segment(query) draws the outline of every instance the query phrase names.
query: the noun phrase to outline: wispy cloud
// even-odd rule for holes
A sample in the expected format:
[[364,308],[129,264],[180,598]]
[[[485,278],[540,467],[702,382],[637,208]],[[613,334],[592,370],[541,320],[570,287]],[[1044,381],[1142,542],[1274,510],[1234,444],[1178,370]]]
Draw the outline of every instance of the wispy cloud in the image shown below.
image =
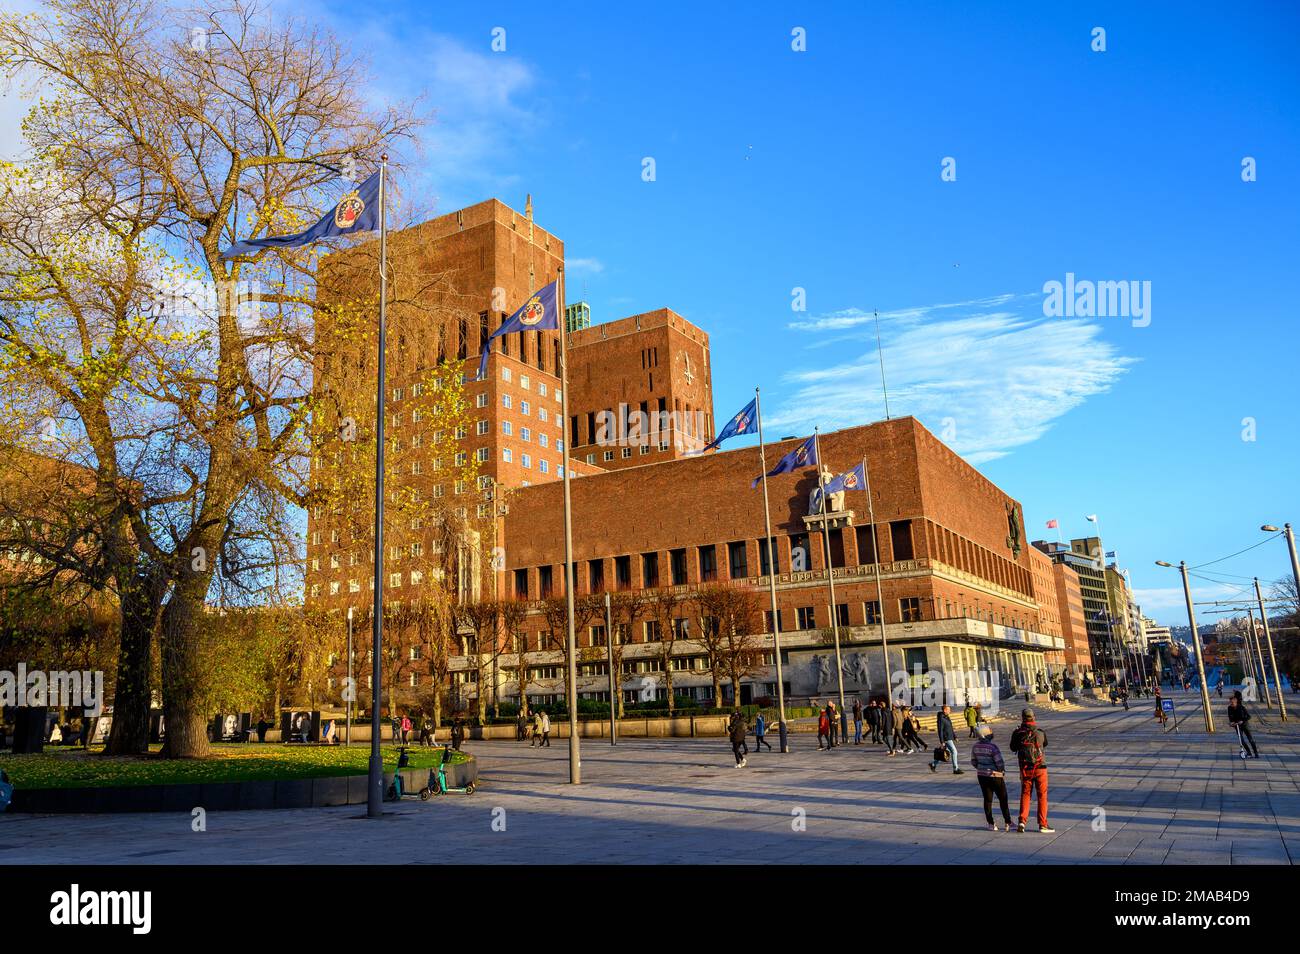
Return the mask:
[[566,268],[572,272],[584,272],[592,274],[598,274],[604,271],[604,263],[596,258],[588,257],[586,258],[572,258],[566,259]]
[[[1042,317],[1038,296],[1006,294],[964,302],[912,307],[879,314],[891,413],[915,415],[972,464],[993,460],[1042,436],[1057,419],[1092,396],[1106,392],[1134,362],[1101,336],[1101,325],[1093,321]],[[818,335],[830,332],[840,350],[866,348],[854,358],[820,368],[793,372],[786,377],[795,390],[773,416],[772,424],[786,431],[844,427],[884,417],[879,358],[875,346],[873,313],[859,309],[850,309],[792,322],[790,328]],[[871,326],[852,334],[843,333],[869,322]],[[1017,305],[1012,311],[998,306]]]

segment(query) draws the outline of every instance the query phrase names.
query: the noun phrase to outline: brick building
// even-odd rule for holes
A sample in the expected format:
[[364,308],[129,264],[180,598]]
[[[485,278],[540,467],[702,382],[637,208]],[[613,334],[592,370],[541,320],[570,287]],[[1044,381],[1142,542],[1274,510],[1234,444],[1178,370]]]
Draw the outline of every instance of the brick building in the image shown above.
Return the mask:
[[[520,656],[529,700],[553,700],[563,693],[563,654],[541,639],[548,626],[545,599],[564,595],[561,483],[565,458],[572,470],[576,588],[579,595],[624,590],[681,596],[679,657],[670,661],[675,691],[701,698],[712,693],[712,679],[691,629],[690,598],[704,583],[729,583],[759,592],[766,612],[768,563],[760,491],[749,486],[761,468],[756,446],[689,457],[687,452],[713,437],[712,359],[707,333],[666,308],[570,331],[570,421],[560,419],[557,330],[505,336],[494,346],[485,381],[463,379],[469,418],[456,434],[430,433],[419,412],[429,395],[430,369],[472,376],[481,341],[535,290],[555,278],[564,253],[562,242],[494,199],[390,235],[390,256],[415,273],[437,274],[427,300],[391,305],[388,438],[403,457],[388,490],[443,502],[441,532],[455,525],[462,601],[495,592],[528,608],[522,622],[496,644],[490,697],[518,699]],[[888,674],[905,671],[914,685],[941,673],[948,687],[986,701],[1005,687],[1028,686],[1066,649],[1064,611],[1047,561],[1024,542],[1021,506],[908,416],[822,435],[822,462],[836,473],[867,459],[874,493],[874,533],[863,492],[849,493],[829,532],[846,691],[884,693]],[[826,697],[836,686],[824,538],[805,518],[817,474],[807,468],[769,482],[785,682],[790,698]],[[365,524],[315,509],[309,516],[307,600],[336,609],[370,605],[373,557]],[[384,604],[415,600],[448,553],[430,525],[393,526]],[[364,425],[373,417],[373,372],[362,347],[323,349],[318,386]],[[615,631],[624,655],[617,689],[630,699],[665,692],[655,628],[644,621]],[[581,696],[607,697],[603,620],[590,619],[578,634]],[[461,638],[447,680],[461,701],[479,694],[480,657],[470,639]],[[759,660],[738,687],[741,701],[776,694],[770,613]],[[368,254],[362,245],[322,267],[322,304],[357,294],[356,275],[342,282],[347,257]],[[473,482],[449,479],[447,460],[476,465]],[[336,479],[340,458],[317,460],[316,481]],[[484,490],[508,488],[508,513],[485,502]],[[490,539],[503,547],[496,573],[482,557]],[[767,446],[769,465],[794,445],[786,440]],[[879,620],[883,614],[891,656],[882,659]],[[422,687],[419,665],[407,665],[410,688]],[[397,649],[397,658],[418,662],[418,651]]]

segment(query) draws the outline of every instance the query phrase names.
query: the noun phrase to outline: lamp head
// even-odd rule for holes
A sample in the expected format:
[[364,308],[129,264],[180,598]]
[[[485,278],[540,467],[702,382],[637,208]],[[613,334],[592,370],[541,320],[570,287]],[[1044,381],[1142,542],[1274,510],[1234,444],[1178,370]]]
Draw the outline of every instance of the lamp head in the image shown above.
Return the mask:
[[1156,565],[1168,568],[1172,568],[1173,564],[1166,561],[1156,560]]
[[1269,524],[1265,524],[1260,527],[1261,530],[1265,532],[1277,532],[1281,529],[1279,527]]

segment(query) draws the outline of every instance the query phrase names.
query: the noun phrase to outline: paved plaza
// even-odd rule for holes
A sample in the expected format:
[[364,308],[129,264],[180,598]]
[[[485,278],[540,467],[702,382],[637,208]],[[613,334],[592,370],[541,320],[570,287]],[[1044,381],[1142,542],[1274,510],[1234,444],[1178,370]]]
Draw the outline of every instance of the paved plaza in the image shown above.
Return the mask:
[[[1252,707],[1260,760],[1242,761],[1215,699],[1218,735],[1205,736],[1195,693],[1175,693],[1183,731],[1162,733],[1145,698],[1129,712],[1097,703],[1067,713],[1039,709],[1039,725],[1048,732],[1052,835],[1025,834],[986,831],[975,773],[929,772],[927,753],[887,758],[880,746],[851,746],[819,753],[813,735],[796,734],[790,755],[751,753],[747,769],[733,769],[729,746],[723,739],[584,741],[583,786],[567,785],[567,742],[560,740],[547,750],[509,742],[467,744],[482,766],[478,793],[390,805],[384,820],[361,819],[357,808],[208,813],[206,832],[192,832],[190,815],[0,816],[0,863],[577,863],[1188,864],[1288,864],[1300,858],[1300,730],[1295,717],[1285,726],[1260,703]],[[1015,774],[1007,743],[1013,720],[995,722],[995,737]],[[1019,783],[1013,776],[1011,811],[1016,814]],[[963,763],[971,744],[960,740]]]

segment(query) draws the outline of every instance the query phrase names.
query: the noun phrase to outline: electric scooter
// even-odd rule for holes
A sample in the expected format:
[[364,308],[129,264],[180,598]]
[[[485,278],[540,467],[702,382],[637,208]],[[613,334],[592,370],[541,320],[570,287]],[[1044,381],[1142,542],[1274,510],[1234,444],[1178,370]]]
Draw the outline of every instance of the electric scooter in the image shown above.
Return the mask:
[[451,745],[445,745],[442,757],[437,766],[430,769],[428,783],[419,793],[421,799],[426,800],[431,795],[438,795],[454,793],[472,795],[475,791],[475,784],[473,780],[463,787],[448,787],[446,776],[446,766],[451,760]]
[[[415,793],[405,793],[401,770],[408,767],[410,763],[406,745],[399,748],[398,762],[393,781],[388,788],[386,794],[386,801],[399,801],[405,798],[416,798]],[[428,797],[421,792],[420,796],[421,800]]]

